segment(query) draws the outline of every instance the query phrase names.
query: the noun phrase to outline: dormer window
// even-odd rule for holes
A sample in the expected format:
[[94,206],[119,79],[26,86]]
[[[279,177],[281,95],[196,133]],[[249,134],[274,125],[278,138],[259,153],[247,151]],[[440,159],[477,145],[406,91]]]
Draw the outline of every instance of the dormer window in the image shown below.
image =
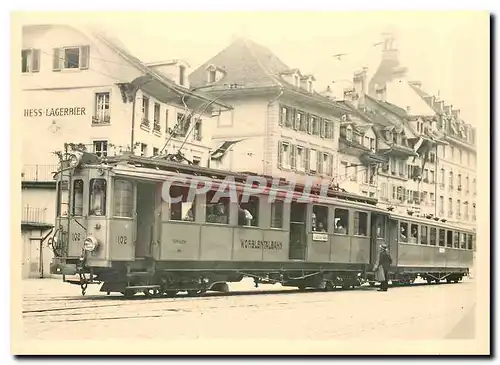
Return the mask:
[[214,83],[216,80],[216,70],[209,70],[208,73],[208,82],[210,83]]
[[396,144],[398,143],[398,135],[397,133],[393,133],[392,138],[393,143]]
[[346,138],[348,141],[352,141],[352,129],[350,126],[346,128]]
[[184,86],[185,80],[185,70],[186,70],[185,66],[181,65],[179,67],[179,84],[183,86]]

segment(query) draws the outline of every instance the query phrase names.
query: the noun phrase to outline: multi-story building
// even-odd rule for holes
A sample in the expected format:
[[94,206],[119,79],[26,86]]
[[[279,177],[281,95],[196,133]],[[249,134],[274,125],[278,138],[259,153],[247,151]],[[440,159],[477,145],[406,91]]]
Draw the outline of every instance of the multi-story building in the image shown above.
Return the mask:
[[449,221],[471,226],[475,224],[476,155],[475,128],[460,119],[459,112],[438,98],[423,91],[421,83],[417,81],[407,81],[406,76],[406,68],[400,66],[398,55],[398,51],[394,46],[395,39],[390,35],[386,37],[381,62],[369,84],[369,94],[382,105],[389,106],[393,114],[405,120],[415,137],[413,145],[420,158],[409,158],[408,163],[410,176],[421,177],[405,183],[406,189],[420,192],[420,212],[425,215],[431,214]]
[[476,131],[474,127],[460,119],[460,111],[453,108],[434,96],[429,95],[423,91],[419,82],[412,82],[411,86],[436,113],[437,128],[444,134],[444,140],[448,143],[438,146],[436,159],[437,167],[437,202],[439,215],[451,221],[470,226],[475,226],[476,220],[476,172],[477,168],[476,155]]
[[[21,75],[20,85],[23,110],[18,111],[16,119],[22,127],[22,189],[23,225],[26,254],[36,251],[30,250],[31,242],[39,242],[44,233],[32,229],[35,224],[48,223],[40,226],[47,228],[54,218],[55,188],[52,172],[56,170],[59,158],[52,152],[64,150],[64,143],[82,144],[88,150],[102,156],[128,151],[147,156],[168,152],[173,154],[180,149],[186,158],[195,163],[207,165],[209,156],[210,127],[212,112],[228,108],[225,104],[217,101],[210,103],[212,99],[190,89],[187,63],[180,61],[164,62],[146,65],[128,52],[119,42],[96,32],[64,25],[36,25],[23,27],[21,58],[18,71]],[[48,268],[48,263],[42,268],[42,261],[38,252],[34,257],[26,257],[26,276],[43,274]],[[168,132],[175,128],[175,138]]]
[[217,127],[213,132],[213,146],[215,151],[212,156],[212,166],[233,171],[243,171],[300,180],[308,175],[331,181],[337,164],[340,117],[351,109],[317,92],[315,88],[315,79],[313,75],[304,74],[297,68],[292,69],[266,48],[246,39],[238,39],[194,71],[189,77],[191,85],[198,87],[204,87],[206,92],[217,97],[232,105],[234,109],[218,118]]
[[[345,133],[341,132],[341,145],[345,135],[348,140],[358,140],[358,149],[371,149],[373,156],[367,161],[362,161],[361,165],[355,163],[354,168],[362,168],[362,173],[351,172],[349,176],[350,183],[348,189],[377,198],[382,206],[391,207],[395,211],[405,214],[409,211],[418,214],[434,214],[435,178],[435,153],[432,151],[436,144],[441,143],[439,135],[433,134],[429,121],[420,121],[419,117],[410,115],[404,110],[386,101],[386,88],[377,86],[374,97],[368,94],[367,69],[354,75],[353,86],[344,91],[344,102],[365,122],[359,123],[355,130],[351,129],[352,123],[345,126]],[[342,161],[347,161],[347,157],[353,158],[352,147],[348,149],[340,149]],[[345,168],[346,162],[342,162],[339,173]]]

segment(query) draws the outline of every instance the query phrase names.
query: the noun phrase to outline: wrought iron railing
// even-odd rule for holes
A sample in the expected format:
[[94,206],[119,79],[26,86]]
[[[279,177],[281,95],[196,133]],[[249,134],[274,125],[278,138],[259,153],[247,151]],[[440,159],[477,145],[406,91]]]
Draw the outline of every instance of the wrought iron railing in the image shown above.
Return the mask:
[[57,171],[58,167],[57,165],[24,165],[21,175],[21,180],[27,182],[41,182],[54,181],[53,173]]
[[28,206],[26,206],[22,208],[22,222],[25,223],[50,223],[47,217],[47,208],[40,208]]

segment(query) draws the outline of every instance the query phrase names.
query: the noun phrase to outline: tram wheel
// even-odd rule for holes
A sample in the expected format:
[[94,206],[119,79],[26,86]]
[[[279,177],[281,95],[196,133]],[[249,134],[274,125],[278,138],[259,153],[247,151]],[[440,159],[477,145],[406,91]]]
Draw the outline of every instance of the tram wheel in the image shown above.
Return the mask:
[[178,291],[176,290],[167,290],[164,292],[167,297],[172,298],[170,297],[175,297],[177,295]]
[[132,290],[124,290],[126,291],[122,291],[121,294],[126,298],[130,298],[134,296],[135,296],[136,292]]
[[159,289],[145,289],[144,292],[145,296],[150,297],[158,297],[162,294],[161,293]]

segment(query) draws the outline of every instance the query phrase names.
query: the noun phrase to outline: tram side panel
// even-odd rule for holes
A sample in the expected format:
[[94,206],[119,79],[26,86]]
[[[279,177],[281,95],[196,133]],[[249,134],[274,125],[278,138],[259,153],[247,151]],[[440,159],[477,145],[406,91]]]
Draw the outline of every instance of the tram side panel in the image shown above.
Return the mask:
[[264,238],[264,232],[258,228],[242,228],[238,227],[233,229],[232,246],[232,254],[230,258],[234,261],[263,261],[263,253],[265,248],[269,249],[272,241],[266,241]]
[[330,262],[337,263],[348,263],[350,259],[351,255],[351,238],[347,235],[334,234],[331,239]]
[[160,246],[159,255],[160,253],[159,261],[173,260],[198,260],[200,256],[200,245],[202,233],[202,226],[189,222],[175,222],[171,221],[162,223]]

